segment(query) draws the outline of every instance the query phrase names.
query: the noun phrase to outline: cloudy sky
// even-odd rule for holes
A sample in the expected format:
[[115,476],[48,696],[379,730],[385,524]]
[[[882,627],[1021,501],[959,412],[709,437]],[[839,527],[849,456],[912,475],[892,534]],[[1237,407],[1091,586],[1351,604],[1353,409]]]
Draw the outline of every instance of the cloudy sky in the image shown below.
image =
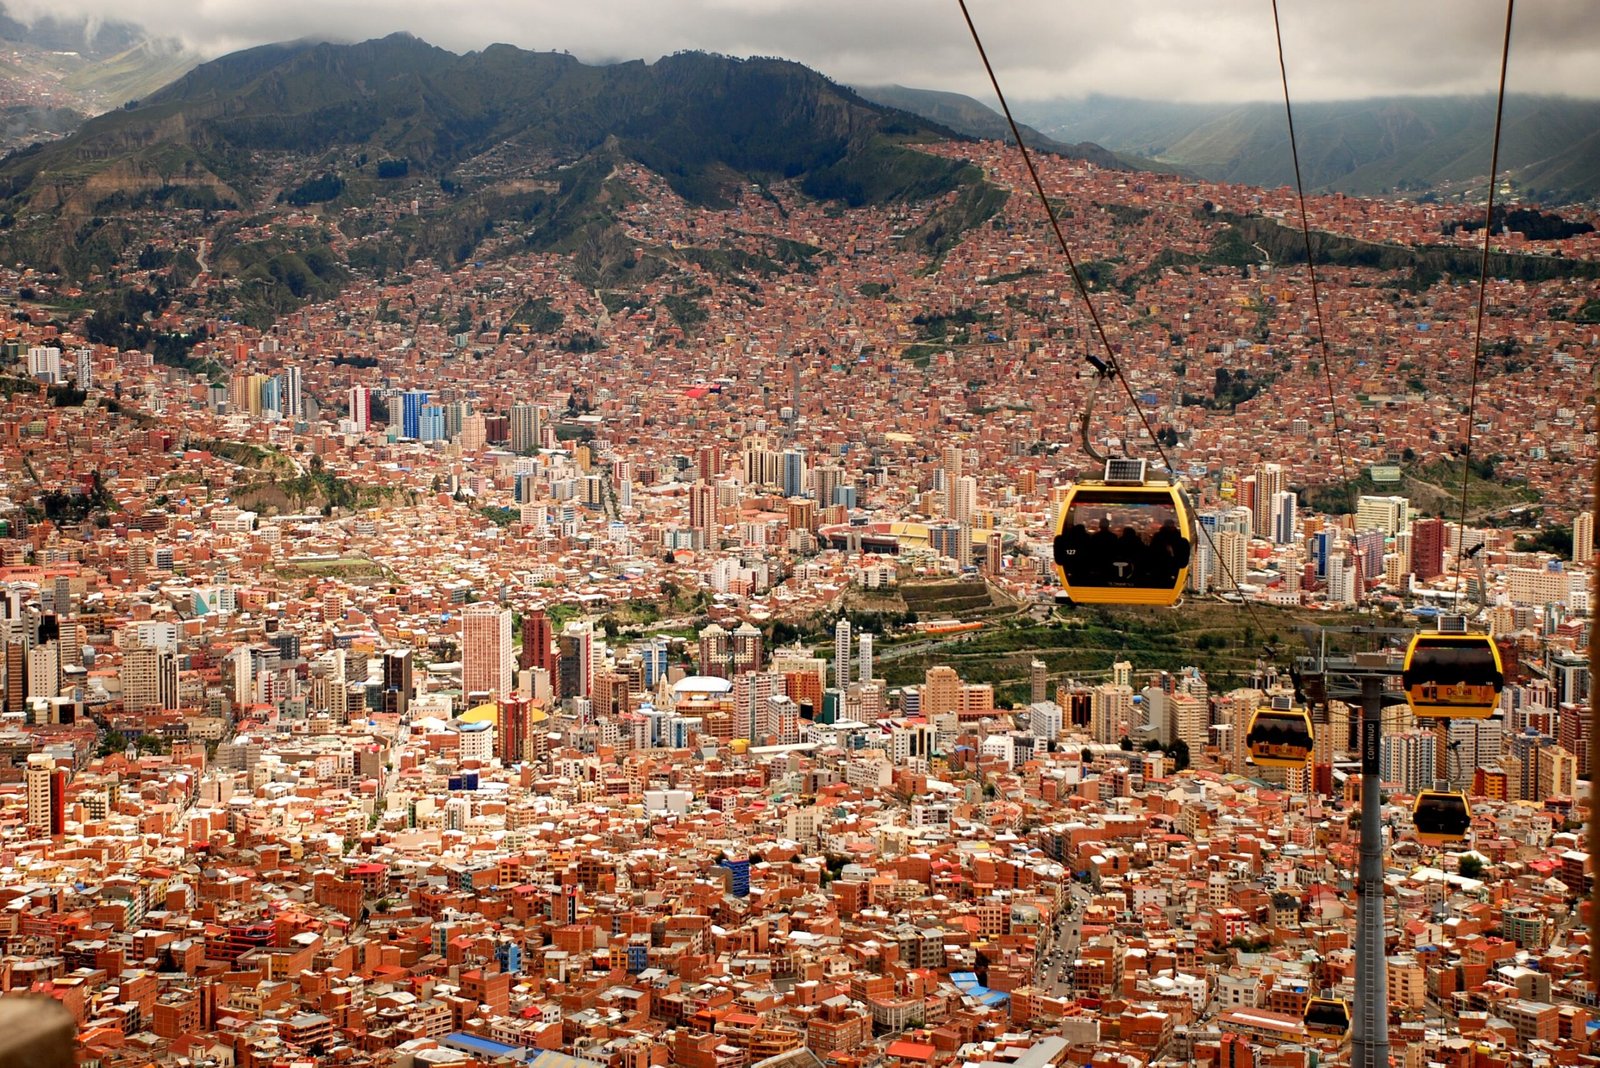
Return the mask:
[[[139,21],[155,34],[176,36],[207,57],[252,44],[306,37],[353,41],[403,30],[458,52],[501,41],[533,49],[565,49],[588,61],[654,57],[687,48],[737,55],[778,55],[802,61],[849,85],[895,83],[969,93],[988,102],[992,96],[954,0],[443,0],[8,0],[7,7],[20,18],[47,13]],[[967,0],[1008,95],[1020,100],[1100,93],[1175,100],[1244,100],[1280,97],[1269,0],[1096,0]],[[1505,7],[1500,0],[1280,0],[1291,89],[1297,99],[1334,99],[1377,95],[1492,91],[1497,73]],[[1600,97],[1600,23],[1593,0],[1536,0],[1517,7],[1509,76],[1511,90]]]

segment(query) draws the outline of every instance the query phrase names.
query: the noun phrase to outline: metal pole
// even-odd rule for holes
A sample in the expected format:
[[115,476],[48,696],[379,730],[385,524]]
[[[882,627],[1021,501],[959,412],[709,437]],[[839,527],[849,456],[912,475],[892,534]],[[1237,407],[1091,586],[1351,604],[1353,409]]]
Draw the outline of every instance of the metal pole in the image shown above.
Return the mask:
[[1388,1068],[1387,997],[1381,817],[1382,676],[1364,673],[1361,677],[1361,828],[1359,852],[1355,1000],[1350,1064],[1355,1068]]

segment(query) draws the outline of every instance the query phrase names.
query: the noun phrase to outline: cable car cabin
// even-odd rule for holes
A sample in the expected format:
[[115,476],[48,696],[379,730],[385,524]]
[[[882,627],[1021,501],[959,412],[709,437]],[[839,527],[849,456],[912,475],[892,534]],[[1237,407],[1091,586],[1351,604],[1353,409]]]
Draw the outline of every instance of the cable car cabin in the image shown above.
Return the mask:
[[1350,1024],[1349,1004],[1340,999],[1313,997],[1308,1002],[1302,1021],[1307,1031],[1314,1034],[1333,1036],[1342,1036],[1348,1032]]
[[1246,738],[1246,745],[1254,764],[1267,767],[1297,768],[1304,766],[1312,751],[1314,742],[1313,728],[1309,714],[1304,708],[1283,708],[1261,707],[1253,714]]
[[1495,712],[1504,681],[1503,667],[1498,649],[1491,637],[1479,634],[1424,632],[1415,635],[1408,648],[1402,679],[1413,714],[1420,718],[1487,718]]
[[1060,513],[1054,545],[1054,561],[1066,596],[1076,603],[1171,606],[1178,600],[1186,583],[1193,541],[1193,520],[1178,484],[1144,480],[1144,461],[1108,460],[1105,481],[1081,481],[1070,486]]
[[1463,792],[1426,790],[1420,792],[1414,804],[1412,816],[1416,839],[1427,845],[1444,846],[1459,844],[1465,841],[1471,824],[1471,810]]

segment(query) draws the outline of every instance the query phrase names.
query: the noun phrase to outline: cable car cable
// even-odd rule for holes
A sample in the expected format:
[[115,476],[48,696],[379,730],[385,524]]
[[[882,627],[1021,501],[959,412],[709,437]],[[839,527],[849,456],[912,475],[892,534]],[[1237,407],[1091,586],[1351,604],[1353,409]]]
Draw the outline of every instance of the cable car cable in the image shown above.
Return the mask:
[[1283,88],[1289,141],[1303,234],[1324,379],[1334,423],[1334,440],[1340,463],[1340,471],[1348,487],[1352,482],[1349,460],[1343,444],[1343,429],[1331,373],[1330,355],[1327,342],[1308,218],[1284,56],[1277,0],[1271,0],[1278,62]]
[[[1173,479],[1177,479],[1177,471],[1121,367],[1097,309],[1089,294],[1086,283],[1071,252],[1054,207],[1049,198],[1002,89],[965,0],[957,0],[964,19],[1036,192],[1045,210],[1059,247],[1065,257],[1077,289],[1089,311],[1095,330],[1107,354],[1106,369],[1102,370],[1097,360],[1089,361],[1099,374],[1109,374],[1119,381],[1162,462]],[[1244,585],[1217,549],[1215,540],[1209,529],[1195,519],[1194,526],[1203,533],[1212,553],[1236,591]],[[1244,605],[1254,625],[1265,628],[1253,605],[1241,595],[1239,603]]]
[[1464,449],[1457,556],[1454,579],[1455,591],[1459,594],[1464,550],[1476,398],[1482,354],[1483,329],[1486,305],[1486,290],[1493,225],[1493,217],[1509,53],[1515,0],[1507,0],[1507,6],[1491,158],[1484,238],[1480,264],[1480,273],[1474,342],[1474,356],[1471,367],[1469,398],[1466,416],[1467,432]]

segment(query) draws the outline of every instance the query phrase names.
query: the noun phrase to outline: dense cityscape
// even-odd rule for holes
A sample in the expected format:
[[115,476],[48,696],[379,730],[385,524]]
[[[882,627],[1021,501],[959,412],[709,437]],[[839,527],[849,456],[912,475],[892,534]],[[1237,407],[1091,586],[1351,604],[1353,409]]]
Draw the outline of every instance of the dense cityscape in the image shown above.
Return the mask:
[[[1307,223],[1327,249],[1313,303],[1294,188],[1265,189],[1041,153],[1035,159],[1089,286],[1080,297],[1013,144],[944,138],[919,151],[970,166],[1001,194],[978,222],[945,232],[963,193],[881,205],[811,197],[792,182],[743,182],[722,205],[688,200],[655,169],[620,159],[605,178],[627,269],[597,276],[578,250],[534,250],[516,218],[488,225],[468,256],[381,265],[443,184],[242,210],[157,199],[125,209],[138,243],[90,277],[23,262],[0,268],[0,975],[4,992],[60,1002],[82,1066],[697,1068],[1313,1067],[1351,1063],[1349,1025],[1323,1026],[1317,1005],[1356,1012],[1361,702],[1304,665],[1330,654],[1386,675],[1380,718],[1383,1015],[1394,1065],[1472,1068],[1590,1064],[1598,1026],[1586,912],[1593,502],[1600,212],[1564,207],[1562,236],[1495,231],[1478,353],[1478,278],[1386,260],[1380,249],[1477,262],[1484,208],[1469,201],[1312,194]],[[1194,526],[1171,609],[1073,603],[1063,593],[1057,532],[1072,488],[1104,473],[1083,445],[1181,479]],[[1484,636],[1503,672],[1486,719],[1416,716],[1399,681],[1410,633],[1457,628]],[[210,263],[221,235],[277,249],[329,248],[353,269],[337,291],[286,293],[295,277],[234,274]],[[1272,766],[1251,743],[1260,712],[1305,707],[1308,735],[1292,766]],[[1467,834],[1440,843],[1412,815],[1430,792],[1471,804]],[[1103,321],[1122,379],[1091,397],[1099,339],[1084,299]],[[119,322],[92,299],[108,277],[150,302]],[[497,183],[532,169],[510,148],[481,164]]]

